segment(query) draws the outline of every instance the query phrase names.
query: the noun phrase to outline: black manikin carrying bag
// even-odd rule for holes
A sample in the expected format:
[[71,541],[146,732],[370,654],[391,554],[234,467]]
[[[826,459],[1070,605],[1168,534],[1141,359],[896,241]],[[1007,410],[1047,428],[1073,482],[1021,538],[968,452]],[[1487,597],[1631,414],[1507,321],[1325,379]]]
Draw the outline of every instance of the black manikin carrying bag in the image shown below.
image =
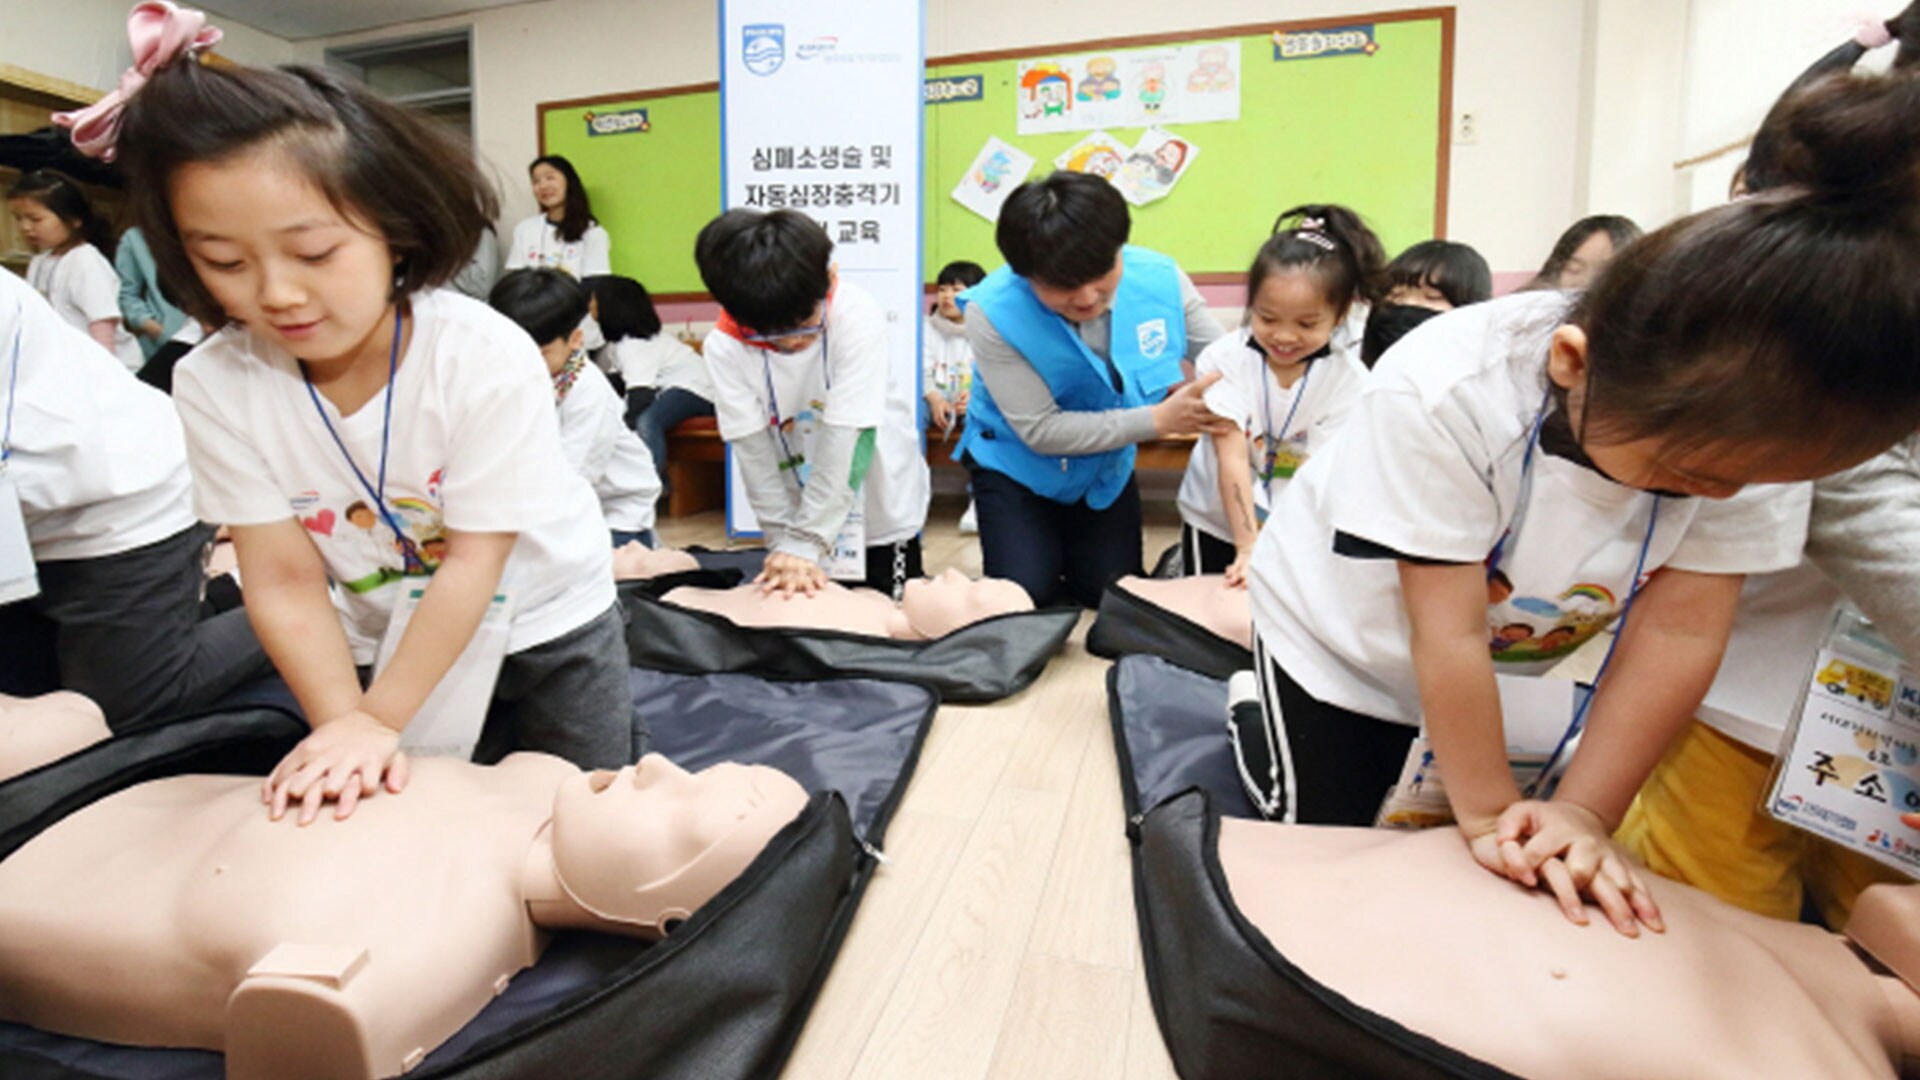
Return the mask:
[[[875,680],[775,681],[740,675],[687,676],[633,670],[634,712],[649,718],[653,747],[691,771],[724,760],[774,765],[814,793],[804,810],[737,880],[659,943],[583,932],[560,932],[537,964],[523,972],[471,1022],[405,1075],[411,1080],[659,1077],[695,1080],[775,1076],[790,1052],[876,864],[876,853],[938,706],[938,696],[923,686]],[[0,785],[0,859],[78,807],[133,784],[169,775],[213,771],[263,776],[306,732],[304,724],[285,710],[257,708],[216,713],[109,741]],[[105,1080],[219,1078],[221,1055],[207,1051],[120,1047],[0,1023],[0,1076],[20,1080],[60,1077]]]
[[1111,659],[1129,655],[1158,656],[1180,666],[1217,679],[1225,679],[1235,672],[1254,668],[1252,652],[1175,613],[1114,585],[1103,592],[1095,621],[1087,632],[1086,647],[1090,653]]
[[627,619],[627,639],[631,663],[638,667],[687,674],[741,672],[775,678],[815,679],[848,676],[905,680],[933,687],[947,703],[981,703],[1008,697],[1030,685],[1062,647],[1078,621],[1078,609],[1060,608],[1000,615],[961,628],[930,642],[901,641],[834,631],[742,627],[720,616],[671,604],[658,597],[679,584],[728,588],[700,571],[646,582],[621,583],[620,596]]
[[1133,857],[1136,914],[1151,1001],[1170,1057],[1183,1080],[1511,1080],[1510,1074],[1433,1041],[1350,1001],[1290,963],[1236,907],[1219,861],[1217,845],[1220,815],[1256,818],[1239,780],[1224,722],[1226,685],[1152,657],[1128,656],[1109,671],[1109,702]]

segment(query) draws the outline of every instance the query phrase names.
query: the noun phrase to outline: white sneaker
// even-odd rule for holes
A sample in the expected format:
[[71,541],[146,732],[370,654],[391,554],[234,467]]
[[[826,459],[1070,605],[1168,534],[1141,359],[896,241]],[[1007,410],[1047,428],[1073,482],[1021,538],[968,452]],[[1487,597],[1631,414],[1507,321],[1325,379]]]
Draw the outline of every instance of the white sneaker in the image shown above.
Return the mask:
[[978,532],[978,528],[975,504],[970,500],[968,505],[959,522],[959,531],[963,534],[974,534]]

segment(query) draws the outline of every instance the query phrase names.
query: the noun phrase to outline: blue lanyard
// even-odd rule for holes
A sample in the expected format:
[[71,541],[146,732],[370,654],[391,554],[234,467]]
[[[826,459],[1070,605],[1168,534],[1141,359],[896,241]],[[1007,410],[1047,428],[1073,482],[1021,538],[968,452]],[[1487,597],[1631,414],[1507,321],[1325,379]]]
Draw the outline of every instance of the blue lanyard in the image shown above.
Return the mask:
[[[1608,670],[1638,594],[1657,524],[1662,497],[1655,493],[1626,598],[1612,629],[1613,634],[1591,690],[1576,708],[1567,728],[1535,778],[1524,788],[1523,795],[1529,798],[1549,795],[1558,781],[1557,772],[1571,755],[1583,732],[1586,715]],[[1536,416],[1523,457],[1521,483],[1514,515],[1490,554],[1487,563],[1489,577],[1498,568],[1508,549],[1509,542],[1522,523],[1531,498],[1533,461],[1551,398],[1549,389]]]
[[1271,425],[1271,389],[1278,376],[1271,375],[1263,357],[1261,364],[1263,399],[1262,421],[1267,427],[1267,446],[1262,475],[1263,485],[1271,502],[1271,483],[1280,440],[1285,439],[1290,431],[1292,423],[1306,395],[1313,366],[1310,361],[1302,375],[1298,389],[1277,437]]
[[425,575],[428,570],[415,545],[402,528],[384,499],[384,495],[398,354],[405,318],[405,314],[396,308],[394,334],[390,348],[389,373],[383,410],[383,424],[377,486],[369,482],[329,419],[304,365],[301,371],[312,402],[324,426],[381,517],[397,538],[407,575]]
[[20,360],[24,327],[24,304],[16,306],[16,330],[13,342],[8,385],[7,405],[3,430],[0,430],[0,470],[3,470],[11,455],[11,435],[16,394],[18,369]]
[[[781,448],[782,458],[780,468],[784,471],[804,464],[804,458],[795,457],[782,428],[783,421],[771,372],[770,348],[761,347],[763,370],[770,416],[770,427]],[[827,312],[823,311],[819,345],[820,349],[823,380],[826,391],[831,392],[831,358],[828,347]]]

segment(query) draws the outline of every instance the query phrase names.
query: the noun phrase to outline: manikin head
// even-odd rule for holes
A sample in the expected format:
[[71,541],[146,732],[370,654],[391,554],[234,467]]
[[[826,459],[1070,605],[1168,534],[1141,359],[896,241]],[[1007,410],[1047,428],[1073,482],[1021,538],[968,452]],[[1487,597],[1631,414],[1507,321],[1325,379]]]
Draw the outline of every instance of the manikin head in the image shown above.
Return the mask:
[[658,754],[648,754],[636,765],[613,772],[588,772],[564,784],[555,796],[551,841],[556,878],[569,900],[610,929],[621,928],[635,936],[654,937],[689,916],[735,879],[806,804],[808,794],[791,778],[771,767],[723,763],[690,774]]
[[993,616],[1034,610],[1034,603],[1022,587],[1011,581],[996,579],[972,580],[956,569],[949,569],[936,577],[912,580],[906,584],[900,607],[910,629],[920,638],[936,639],[960,628]]
[[689,553],[676,549],[651,549],[637,541],[631,541],[613,551],[613,568],[615,581],[654,578],[695,571],[700,568],[696,559]]

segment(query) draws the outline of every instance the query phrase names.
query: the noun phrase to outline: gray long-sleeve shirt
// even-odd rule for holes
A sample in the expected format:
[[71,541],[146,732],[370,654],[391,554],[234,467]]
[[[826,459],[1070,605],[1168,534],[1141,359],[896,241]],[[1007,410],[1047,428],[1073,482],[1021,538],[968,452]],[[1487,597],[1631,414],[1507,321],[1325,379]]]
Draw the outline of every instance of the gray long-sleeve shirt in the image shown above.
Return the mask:
[[1920,662],[1920,435],[1911,437],[1857,467],[1815,482],[1806,554],[1912,662]]
[[[1022,441],[1036,453],[1067,456],[1101,453],[1152,439],[1157,435],[1149,406],[1099,411],[1062,410],[1034,366],[1001,336],[977,303],[966,307],[967,336],[974,352],[975,378],[985,382],[995,405]],[[1186,358],[1191,360],[1224,333],[1186,273],[1178,272],[1186,329]],[[1075,327],[1083,342],[1099,357],[1110,361],[1111,311]]]

